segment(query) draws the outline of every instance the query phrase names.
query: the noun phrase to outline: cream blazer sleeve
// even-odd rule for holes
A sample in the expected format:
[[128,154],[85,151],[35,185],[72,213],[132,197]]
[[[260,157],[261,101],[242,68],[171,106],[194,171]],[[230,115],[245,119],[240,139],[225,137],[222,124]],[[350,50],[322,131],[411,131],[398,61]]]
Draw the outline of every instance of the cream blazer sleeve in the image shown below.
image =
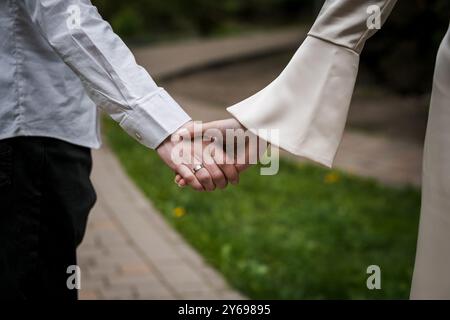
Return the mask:
[[[394,7],[396,0],[327,0],[307,37],[283,72],[270,85],[251,97],[227,109],[238,121],[255,134],[277,146],[299,156],[305,157],[329,167],[331,167],[344,130],[348,110],[353,92],[358,70],[360,54],[367,39],[371,37],[384,22]],[[273,130],[278,130],[278,138],[273,140],[273,134],[269,134]]]

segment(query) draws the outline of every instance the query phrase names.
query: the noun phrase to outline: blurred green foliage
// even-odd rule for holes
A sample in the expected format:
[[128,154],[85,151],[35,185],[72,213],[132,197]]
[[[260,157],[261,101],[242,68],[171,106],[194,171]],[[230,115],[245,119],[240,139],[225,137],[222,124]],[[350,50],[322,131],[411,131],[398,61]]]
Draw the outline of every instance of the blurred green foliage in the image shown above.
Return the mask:
[[[93,0],[103,17],[109,21],[117,33],[128,40],[152,41],[170,37],[211,36],[238,32],[242,30],[268,28],[287,25],[312,23],[323,2],[319,0],[224,0],[220,1],[208,0],[133,0],[124,1]],[[368,42],[361,60],[374,80],[400,93],[419,93],[428,92],[431,88],[434,63],[438,46],[449,24],[450,12],[450,0],[399,0],[394,12],[383,29]]]

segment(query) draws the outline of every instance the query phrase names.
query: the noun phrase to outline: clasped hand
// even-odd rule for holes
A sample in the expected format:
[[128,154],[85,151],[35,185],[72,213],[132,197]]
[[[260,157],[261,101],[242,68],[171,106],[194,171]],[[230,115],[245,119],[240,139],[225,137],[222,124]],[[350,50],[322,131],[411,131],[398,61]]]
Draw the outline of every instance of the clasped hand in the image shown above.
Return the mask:
[[[252,158],[258,159],[263,150],[252,152],[251,145],[247,138],[251,135],[236,119],[227,119],[201,124],[189,122],[168,138],[156,149],[162,160],[176,173],[175,182],[181,187],[189,186],[198,191],[212,191],[217,188],[222,189],[229,184],[239,184],[239,174],[253,164]],[[244,135],[244,140],[235,137],[240,135]]]

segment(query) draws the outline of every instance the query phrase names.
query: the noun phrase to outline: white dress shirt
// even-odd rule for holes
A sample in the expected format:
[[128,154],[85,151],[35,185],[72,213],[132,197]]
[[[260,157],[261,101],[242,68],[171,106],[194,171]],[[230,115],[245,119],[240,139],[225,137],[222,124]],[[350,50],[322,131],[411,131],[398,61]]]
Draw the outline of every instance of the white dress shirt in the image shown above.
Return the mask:
[[100,137],[98,131],[97,106],[110,115],[125,131],[149,148],[155,148],[167,137],[191,119],[163,89],[158,87],[146,71],[138,65],[129,49],[102,18],[89,0],[6,0],[0,2],[0,27],[2,34],[0,41],[0,139],[22,136],[41,136],[58,138],[75,144],[93,148],[100,147]]

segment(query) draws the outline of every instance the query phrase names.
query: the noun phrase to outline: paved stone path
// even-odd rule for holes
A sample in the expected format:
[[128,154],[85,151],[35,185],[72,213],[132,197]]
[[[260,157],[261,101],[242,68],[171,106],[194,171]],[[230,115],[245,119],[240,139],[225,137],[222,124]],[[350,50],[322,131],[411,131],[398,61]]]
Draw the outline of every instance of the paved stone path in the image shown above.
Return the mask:
[[[104,146],[101,150],[94,152],[94,166],[92,178],[98,194],[98,201],[90,217],[85,239],[78,251],[78,258],[82,273],[80,299],[243,299],[243,296],[229,287],[221,275],[208,265],[164,220],[129,179],[108,147]],[[135,50],[138,61],[157,77],[166,77],[195,68],[202,67],[240,57],[250,56],[298,44],[303,33],[295,29],[280,32],[201,42],[195,41],[182,44],[168,45],[152,48]]]
[[423,150],[423,146],[412,142],[391,139],[383,136],[376,136],[357,131],[346,130],[342,142],[337,154],[335,162],[335,167],[356,175],[372,178],[385,184],[395,186],[411,185],[417,187],[421,187],[422,158]]
[[241,36],[206,40],[196,40],[175,44],[163,44],[156,47],[150,47],[138,48],[133,51],[139,64],[148,70],[152,76],[159,79],[171,77],[214,65],[251,57],[256,55],[282,51],[291,48],[296,48],[305,36],[305,32],[296,28],[295,29],[249,34]]
[[99,151],[94,152],[94,168],[92,178],[98,194],[98,201],[91,215],[85,240],[79,249],[78,258],[82,273],[80,299],[243,299],[241,295],[229,288],[222,276],[205,263],[201,257],[170,227],[130,180],[108,147],[104,147]]

